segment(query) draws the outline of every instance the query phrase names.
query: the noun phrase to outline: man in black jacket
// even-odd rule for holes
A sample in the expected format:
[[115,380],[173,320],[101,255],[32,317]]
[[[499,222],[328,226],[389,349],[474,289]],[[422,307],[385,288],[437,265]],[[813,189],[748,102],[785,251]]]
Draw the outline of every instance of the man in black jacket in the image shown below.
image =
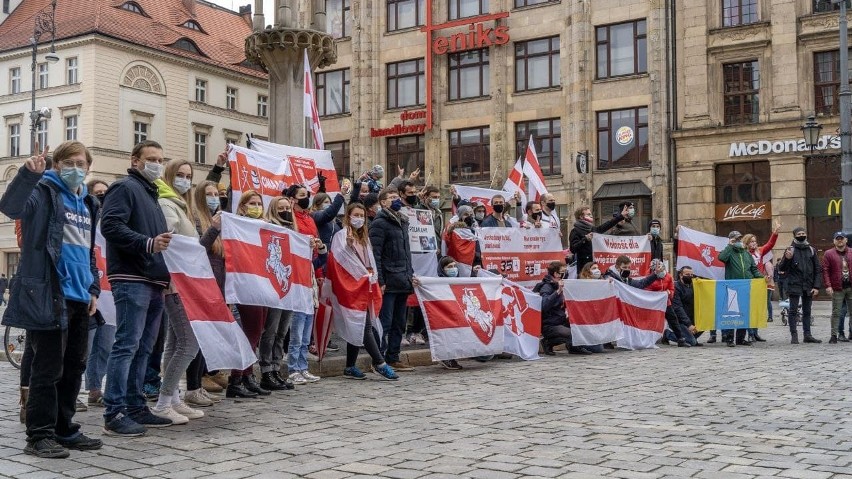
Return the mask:
[[571,335],[570,324],[567,316],[563,291],[563,278],[567,268],[566,264],[560,261],[552,261],[547,268],[547,275],[534,287],[533,291],[541,295],[542,301],[541,309],[542,317],[542,347],[545,355],[554,355],[553,347],[559,344],[565,344],[566,348],[570,353],[587,355],[593,353],[584,347],[573,347],[571,343]]
[[628,208],[625,206],[619,214],[609,221],[604,223],[597,227],[594,227],[593,218],[590,207],[582,206],[575,211],[575,223],[569,235],[569,246],[577,261],[577,270],[580,271],[585,264],[593,261],[593,257],[592,238],[594,233],[605,233],[625,218],[628,213]]
[[131,168],[127,170],[128,176],[113,183],[106,193],[101,220],[102,233],[106,240],[107,272],[115,301],[117,322],[115,341],[109,357],[105,393],[104,432],[109,435],[132,437],[145,434],[145,426],[158,427],[171,425],[173,421],[154,416],[146,406],[143,388],[147,362],[158,336],[164,305],[163,291],[169,285],[170,276],[161,252],[167,249],[171,238],[163,213],[157,201],[158,191],[153,182],[162,175],[163,152],[159,144],[153,141],[146,141],[134,146],[131,157]]
[[650,240],[651,252],[651,259],[657,259],[663,262],[663,242],[661,238],[661,222],[657,219],[653,219],[648,223],[649,231],[648,236]]
[[[694,276],[693,268],[684,265],[678,272],[678,280],[675,284],[675,293],[672,299],[672,307],[677,317],[685,341],[693,346],[704,346],[696,340],[703,333],[695,330],[694,323],[694,293],[692,283]],[[671,341],[674,336],[667,338]]]
[[791,336],[791,344],[799,344],[796,324],[799,319],[798,308],[801,300],[802,308],[802,315],[801,319],[805,343],[821,343],[822,341],[813,337],[811,333],[811,309],[813,298],[817,296],[822,285],[822,269],[815,250],[807,241],[807,234],[805,228],[798,227],[793,230],[794,240],[792,244],[785,252],[778,269],[787,277],[787,290],[790,301],[790,314],[789,325]]

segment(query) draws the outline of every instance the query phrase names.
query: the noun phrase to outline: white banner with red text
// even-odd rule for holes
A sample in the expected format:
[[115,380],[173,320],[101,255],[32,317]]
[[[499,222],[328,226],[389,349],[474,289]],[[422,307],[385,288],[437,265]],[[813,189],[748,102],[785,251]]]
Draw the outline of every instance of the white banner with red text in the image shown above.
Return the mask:
[[251,138],[251,149],[288,161],[293,169],[293,175],[296,183],[304,185],[314,194],[319,189],[318,176],[320,172],[326,179],[326,191],[333,196],[341,191],[338,176],[330,151],[321,149],[308,149],[278,144],[254,138]]
[[496,270],[500,273],[506,275],[507,279],[526,287],[532,287],[539,282],[546,272],[548,264],[553,261],[564,261],[565,257],[558,230],[550,228],[536,228],[532,229],[518,228],[479,228],[476,233],[479,240],[482,262],[482,268],[488,270]]
[[650,273],[651,250],[650,240],[647,235],[639,236],[617,236],[598,234],[594,234],[592,238],[593,259],[599,266],[601,271],[605,271],[615,264],[617,258],[622,255],[629,257],[631,261],[631,276],[646,276]]

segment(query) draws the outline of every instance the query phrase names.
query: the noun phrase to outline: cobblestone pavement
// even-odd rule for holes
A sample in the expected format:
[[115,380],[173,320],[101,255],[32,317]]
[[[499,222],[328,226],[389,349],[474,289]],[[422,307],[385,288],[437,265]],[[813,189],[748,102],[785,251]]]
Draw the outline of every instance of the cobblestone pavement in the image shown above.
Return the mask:
[[[689,349],[663,346],[660,350],[633,352],[617,351],[586,357],[561,354],[534,362],[497,360],[484,364],[463,360],[464,371],[447,371],[435,366],[418,368],[395,383],[331,378],[262,400],[227,400],[207,410],[208,416],[187,425],[149,431],[146,437],[131,439],[106,438],[102,451],[76,452],[67,460],[43,460],[23,455],[24,429],[17,421],[17,375],[8,364],[1,364],[0,476],[17,478],[82,477],[248,477],[332,479],[350,477],[421,478],[610,477],[633,478],[688,477],[717,479],[761,477],[808,478],[852,477],[852,426],[849,375],[852,344],[790,345],[786,328],[776,320],[763,334],[770,341],[753,347],[729,348],[719,344]],[[77,414],[87,433],[100,437],[100,410]],[[827,341],[827,318],[824,304],[814,326],[818,336]]]

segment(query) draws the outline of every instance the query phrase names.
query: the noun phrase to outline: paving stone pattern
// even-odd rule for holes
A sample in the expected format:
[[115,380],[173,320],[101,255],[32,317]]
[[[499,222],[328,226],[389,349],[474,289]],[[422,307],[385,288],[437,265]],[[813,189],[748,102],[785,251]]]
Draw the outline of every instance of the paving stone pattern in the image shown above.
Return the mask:
[[[463,360],[464,371],[446,371],[437,366],[420,367],[393,383],[376,380],[356,381],[335,377],[261,400],[226,400],[205,412],[209,415],[184,426],[152,430],[144,437],[132,439],[103,438],[106,446],[99,452],[74,452],[67,460],[45,460],[23,455],[24,429],[17,419],[17,372],[5,363],[0,366],[3,387],[0,393],[0,476],[27,479],[56,477],[271,478],[459,478],[511,479],[521,477],[591,478],[596,477],[643,478],[689,477],[715,479],[771,477],[812,479],[852,477],[852,426],[849,377],[852,344],[789,345],[787,328],[775,321],[763,332],[769,342],[753,347],[729,348],[719,344],[690,349],[663,346],[658,350],[633,352],[618,351],[583,357],[562,353],[538,361],[496,360],[486,364]],[[94,409],[77,415],[87,434],[100,437],[101,411]],[[827,307],[821,305],[814,329],[827,341]]]

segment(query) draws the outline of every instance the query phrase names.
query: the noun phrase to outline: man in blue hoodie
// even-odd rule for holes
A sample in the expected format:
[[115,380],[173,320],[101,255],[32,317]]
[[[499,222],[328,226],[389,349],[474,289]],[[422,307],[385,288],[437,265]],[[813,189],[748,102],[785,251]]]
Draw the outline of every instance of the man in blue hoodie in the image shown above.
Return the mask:
[[39,155],[31,157],[19,171],[0,200],[0,211],[13,219],[21,219],[21,258],[17,273],[11,283],[9,304],[3,317],[3,324],[26,329],[28,345],[33,353],[29,381],[29,395],[26,414],[27,442],[24,453],[45,458],[62,458],[70,456],[68,449],[90,450],[102,447],[100,440],[87,437],[80,432],[80,425],[72,421],[86,361],[89,317],[95,314],[100,291],[94,253],[94,220],[97,216],[98,202],[88,193],[83,181],[92,163],[92,157],[84,145],[76,140],[60,144],[53,157],[53,169],[45,171],[47,148]]

